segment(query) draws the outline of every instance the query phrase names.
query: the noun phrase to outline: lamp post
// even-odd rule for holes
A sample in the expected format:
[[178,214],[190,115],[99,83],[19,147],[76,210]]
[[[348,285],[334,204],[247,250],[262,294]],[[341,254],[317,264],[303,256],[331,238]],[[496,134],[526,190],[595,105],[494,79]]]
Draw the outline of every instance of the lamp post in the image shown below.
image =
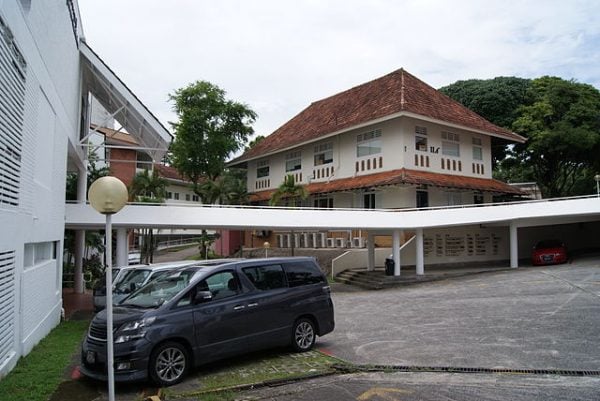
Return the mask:
[[265,258],[269,257],[268,256],[268,250],[270,247],[270,243],[268,242],[264,242],[263,246],[265,250]]
[[115,401],[114,378],[114,354],[113,331],[112,288],[112,215],[120,211],[127,202],[128,192],[124,183],[116,177],[108,176],[104,176],[93,182],[88,192],[88,198],[92,207],[97,211],[106,216],[105,229],[105,236],[106,246],[105,250],[106,264],[105,272],[106,274],[106,301],[107,335],[107,365],[108,387],[108,397],[109,401]]
[[596,180],[597,193],[597,197],[600,197],[600,174],[596,174],[594,177],[595,182]]

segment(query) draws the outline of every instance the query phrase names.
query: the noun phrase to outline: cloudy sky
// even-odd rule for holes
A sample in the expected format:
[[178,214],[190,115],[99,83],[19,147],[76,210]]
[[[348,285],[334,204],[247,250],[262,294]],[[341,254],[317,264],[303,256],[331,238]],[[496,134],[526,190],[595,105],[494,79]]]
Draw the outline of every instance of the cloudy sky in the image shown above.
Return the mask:
[[552,75],[591,84],[600,89],[600,0],[542,0],[538,1],[484,0],[227,0],[79,0],[83,28],[88,43],[165,125],[175,119],[167,94],[196,80],[207,80],[227,91],[228,98],[245,103],[260,115],[254,127],[257,134],[268,135],[312,102],[386,74],[402,67],[437,89],[461,79],[513,76],[529,78]]

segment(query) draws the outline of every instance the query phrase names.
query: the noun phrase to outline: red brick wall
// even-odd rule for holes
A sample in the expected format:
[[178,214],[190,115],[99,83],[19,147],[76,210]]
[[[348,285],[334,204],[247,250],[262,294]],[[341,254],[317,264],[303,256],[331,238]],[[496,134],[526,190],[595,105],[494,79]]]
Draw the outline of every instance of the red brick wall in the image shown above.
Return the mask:
[[129,187],[136,173],[136,150],[120,149],[112,148],[110,154],[110,173],[125,183],[125,185]]

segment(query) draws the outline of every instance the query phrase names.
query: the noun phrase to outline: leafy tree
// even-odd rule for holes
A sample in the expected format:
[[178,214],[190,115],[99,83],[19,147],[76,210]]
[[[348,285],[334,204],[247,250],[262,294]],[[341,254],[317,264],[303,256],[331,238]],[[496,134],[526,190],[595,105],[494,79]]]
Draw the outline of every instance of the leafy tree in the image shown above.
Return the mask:
[[246,145],[244,151],[248,151],[249,150],[258,144],[263,140],[265,139],[265,136],[261,135],[258,135]]
[[[176,136],[171,148],[173,165],[181,174],[192,182],[195,191],[201,198],[203,194],[198,189],[198,185],[204,180],[214,181],[225,169],[225,162],[233,153],[243,148],[243,144],[253,132],[251,125],[256,120],[256,113],[244,104],[225,99],[225,91],[217,86],[205,81],[198,81],[176,91],[170,96],[170,100],[174,102],[174,109],[178,118],[178,122],[172,123]],[[206,199],[202,198],[203,203],[209,203]]]
[[[165,179],[160,176],[157,170],[153,170],[151,175],[146,168],[134,177],[130,185],[129,190],[130,199],[140,202],[151,203],[160,203],[164,202],[167,183]],[[142,245],[140,251],[142,263],[152,263],[157,244],[153,234],[153,228],[141,229]]]
[[[309,193],[305,186],[296,184],[293,175],[286,175],[283,182],[278,187],[272,196],[269,202],[269,205],[274,206],[281,204],[281,202],[285,200],[285,206],[296,206],[299,201],[304,200],[309,197]],[[291,255],[294,256],[294,243],[293,239],[290,245],[291,251]],[[295,233],[291,230],[292,238]]]
[[[527,91],[531,84],[531,80],[514,77],[497,77],[492,79],[484,80],[474,79],[458,81],[450,85],[440,88],[439,91],[452,98],[491,122],[503,128],[511,129],[513,123],[519,115],[517,110],[527,101]],[[497,166],[498,161],[504,159],[506,155],[508,142],[498,138],[492,138],[492,159],[493,167]]]
[[528,141],[522,145],[516,145],[504,165],[519,163],[531,169],[531,174],[540,187],[542,194],[546,197],[568,196],[589,193],[593,186],[593,176],[600,166],[600,162],[597,156],[600,149],[600,91],[590,85],[569,81],[556,77],[545,76],[534,80],[527,94],[527,104],[519,108],[519,116],[513,124],[513,130],[527,137]]

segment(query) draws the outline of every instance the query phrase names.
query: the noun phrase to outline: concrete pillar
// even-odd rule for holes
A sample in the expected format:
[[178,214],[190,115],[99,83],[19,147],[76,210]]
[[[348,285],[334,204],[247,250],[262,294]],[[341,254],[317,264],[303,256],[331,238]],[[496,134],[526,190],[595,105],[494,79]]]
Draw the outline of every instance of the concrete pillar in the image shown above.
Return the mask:
[[74,278],[74,288],[75,292],[80,294],[84,292],[85,289],[83,275],[83,262],[85,246],[85,230],[75,230],[75,255]]
[[368,231],[367,236],[367,270],[369,271],[373,271],[375,267],[375,246],[374,241],[375,237],[373,233]]
[[300,235],[296,233],[294,233],[293,237],[294,245],[295,249],[300,248]]
[[511,221],[509,230],[510,232],[510,264],[511,268],[518,268],[518,229],[517,225],[515,221]]
[[319,247],[317,237],[318,237],[318,233],[314,232],[313,234],[312,232],[312,242],[313,248],[317,248]]
[[292,235],[290,234],[286,234],[287,242],[287,247],[290,248],[292,247]]
[[[74,289],[76,293],[83,293],[85,289],[83,274],[83,262],[85,246],[85,230],[75,230],[75,255],[74,278]],[[77,203],[85,203],[87,199],[87,173],[86,162],[80,169],[79,167],[77,183]]]
[[424,253],[423,232],[423,228],[417,228],[416,231],[416,275],[420,276],[424,275]]
[[401,230],[394,230],[392,237],[392,252],[394,263],[394,276],[400,276],[401,272],[400,248],[400,242]]
[[116,251],[116,266],[128,266],[128,252],[129,254],[128,244],[127,229],[121,227],[116,229],[117,236]]

